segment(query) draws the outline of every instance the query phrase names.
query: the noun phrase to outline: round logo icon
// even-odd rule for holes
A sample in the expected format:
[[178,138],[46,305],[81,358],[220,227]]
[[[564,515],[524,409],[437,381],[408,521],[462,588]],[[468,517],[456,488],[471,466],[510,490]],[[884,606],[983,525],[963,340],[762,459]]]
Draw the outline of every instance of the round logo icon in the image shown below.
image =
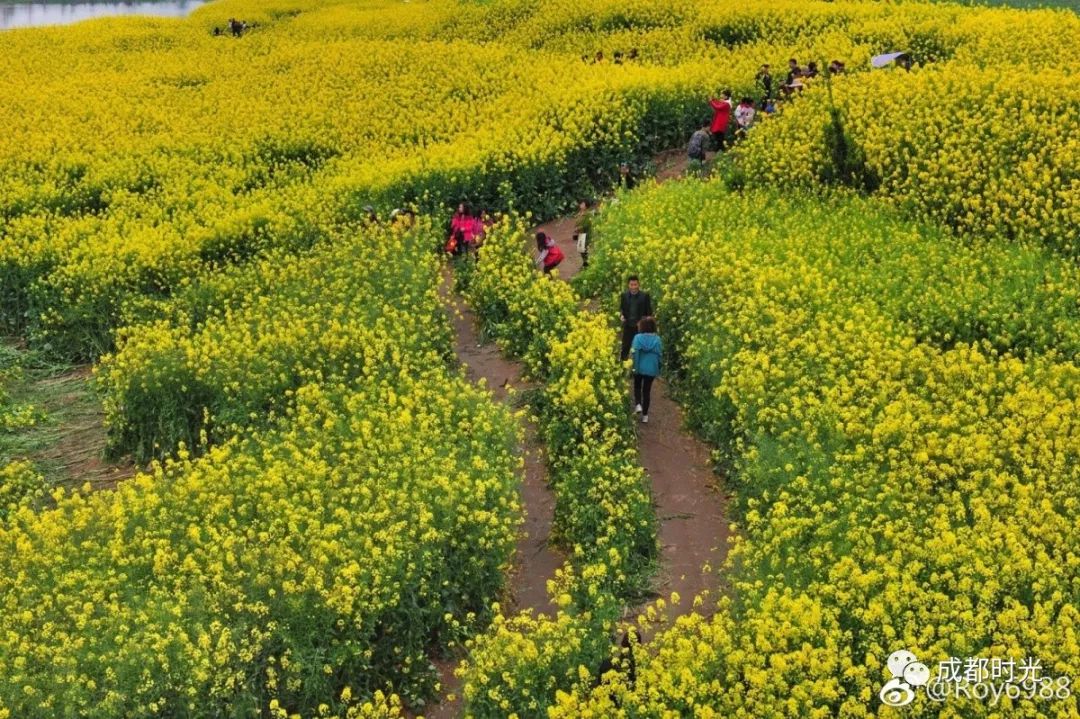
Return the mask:
[[929,682],[930,676],[930,669],[923,663],[917,661],[909,664],[903,669],[903,679],[912,686],[924,686]]
[[879,694],[881,701],[886,705],[892,707],[901,707],[909,704],[915,699],[915,692],[908,683],[899,678],[893,678],[883,686]]
[[901,707],[911,703],[915,697],[914,687],[925,686],[930,680],[930,670],[926,665],[918,661],[916,657],[912,652],[905,650],[899,650],[890,655],[886,663],[892,677],[883,687],[879,693],[880,700],[889,707]]

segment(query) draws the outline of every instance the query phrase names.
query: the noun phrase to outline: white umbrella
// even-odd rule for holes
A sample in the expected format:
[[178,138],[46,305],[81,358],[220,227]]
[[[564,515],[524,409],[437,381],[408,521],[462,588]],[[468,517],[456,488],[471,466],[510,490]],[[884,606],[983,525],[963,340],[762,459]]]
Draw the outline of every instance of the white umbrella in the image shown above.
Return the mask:
[[908,54],[905,52],[893,52],[876,56],[872,58],[871,63],[874,68],[881,68],[898,59]]

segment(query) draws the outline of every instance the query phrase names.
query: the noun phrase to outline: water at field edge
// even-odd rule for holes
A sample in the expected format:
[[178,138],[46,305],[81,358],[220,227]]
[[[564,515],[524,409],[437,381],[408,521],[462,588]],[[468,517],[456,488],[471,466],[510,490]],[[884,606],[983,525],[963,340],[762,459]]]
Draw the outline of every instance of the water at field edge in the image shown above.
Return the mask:
[[146,15],[165,17],[184,17],[207,0],[136,0],[125,2],[0,2],[0,30],[35,26],[69,24],[87,19],[107,16]]

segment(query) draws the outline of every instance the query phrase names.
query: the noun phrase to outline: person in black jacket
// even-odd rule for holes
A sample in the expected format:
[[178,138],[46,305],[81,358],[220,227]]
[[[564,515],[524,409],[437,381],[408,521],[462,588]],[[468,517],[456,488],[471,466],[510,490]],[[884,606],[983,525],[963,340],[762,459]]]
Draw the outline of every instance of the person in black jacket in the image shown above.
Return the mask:
[[771,74],[769,64],[763,64],[757,74],[756,78],[762,87],[766,98],[773,98],[773,80]]
[[628,281],[628,289],[622,294],[620,302],[620,318],[622,325],[621,361],[625,361],[629,356],[630,348],[635,335],[637,334],[638,322],[644,317],[654,315],[650,296],[641,290],[638,276],[629,276]]

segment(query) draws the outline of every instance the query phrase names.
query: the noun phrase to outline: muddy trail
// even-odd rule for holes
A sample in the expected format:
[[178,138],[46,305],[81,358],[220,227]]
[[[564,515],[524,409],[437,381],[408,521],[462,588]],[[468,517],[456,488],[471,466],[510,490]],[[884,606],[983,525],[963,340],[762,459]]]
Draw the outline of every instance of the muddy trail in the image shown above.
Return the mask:
[[[638,446],[642,465],[650,478],[660,530],[660,570],[652,589],[667,601],[673,592],[679,595],[680,603],[666,612],[671,619],[693,611],[693,598],[706,591],[714,595],[720,587],[718,570],[726,559],[730,529],[726,511],[728,502],[713,468],[708,447],[686,430],[683,409],[672,399],[668,384],[660,377],[654,385],[648,424],[637,424]],[[534,229],[549,234],[567,257],[558,267],[559,277],[569,281],[581,270],[582,262],[574,238],[577,217],[555,219]],[[684,150],[673,150],[657,156],[655,181],[660,183],[683,176],[688,163]],[[631,397],[631,380],[627,378],[627,397]]]
[[[546,460],[534,418],[522,416],[524,472],[521,496],[526,518],[517,541],[513,574],[509,580],[511,606],[508,613],[529,609],[537,613],[554,614],[556,610],[547,593],[547,582],[564,563],[564,557],[551,546],[550,537],[554,515],[555,499],[549,487]],[[470,382],[477,383],[483,380],[496,399],[515,409],[515,394],[535,387],[523,379],[523,369],[520,363],[506,359],[493,342],[483,342],[479,321],[460,294],[453,291],[451,273],[447,268],[441,289],[454,331],[456,354]],[[450,657],[434,662],[439,675],[443,700],[422,713],[428,719],[444,719],[461,716],[460,680],[453,675],[459,660]]]
[[[670,620],[693,611],[693,599],[699,595],[714,596],[720,587],[718,570],[726,558],[730,530],[726,510],[728,501],[713,470],[708,447],[686,430],[682,408],[671,398],[666,382],[661,378],[654,384],[649,424],[636,426],[640,460],[650,479],[659,524],[660,568],[652,590],[666,601],[676,592],[681,600],[665,612]],[[509,581],[514,609],[531,609],[548,614],[555,612],[546,592],[546,582],[564,560],[549,544],[555,502],[547,483],[547,469],[535,426],[531,418],[524,423],[525,476],[521,495],[527,519],[517,545],[515,572]],[[508,402],[510,389],[526,390],[534,386],[522,380],[522,365],[504,358],[493,343],[483,343],[477,318],[459,294],[453,292],[450,271],[445,272],[442,289],[455,332],[455,349],[471,382],[484,379],[498,401]],[[557,270],[560,277],[569,282],[583,267],[574,236],[579,218],[575,215],[558,218],[534,227],[531,232],[543,231],[554,239],[566,257]],[[460,681],[453,673],[458,661],[449,658],[435,662],[444,696],[454,697],[427,708],[422,715],[428,719],[446,719],[462,716]],[[674,150],[657,155],[655,181],[662,182],[684,176],[688,162],[684,150]],[[597,310],[597,302],[589,301],[590,309]],[[627,392],[630,397],[630,380],[628,376]]]
[[115,489],[120,482],[135,475],[137,468],[128,458],[121,461],[109,461],[104,457],[107,440],[103,411],[90,386],[92,371],[88,365],[36,382],[35,394],[46,398],[43,404],[45,410],[57,420],[56,426],[44,432],[45,446],[30,457],[48,468],[58,484],[73,487],[88,484],[94,489]]

